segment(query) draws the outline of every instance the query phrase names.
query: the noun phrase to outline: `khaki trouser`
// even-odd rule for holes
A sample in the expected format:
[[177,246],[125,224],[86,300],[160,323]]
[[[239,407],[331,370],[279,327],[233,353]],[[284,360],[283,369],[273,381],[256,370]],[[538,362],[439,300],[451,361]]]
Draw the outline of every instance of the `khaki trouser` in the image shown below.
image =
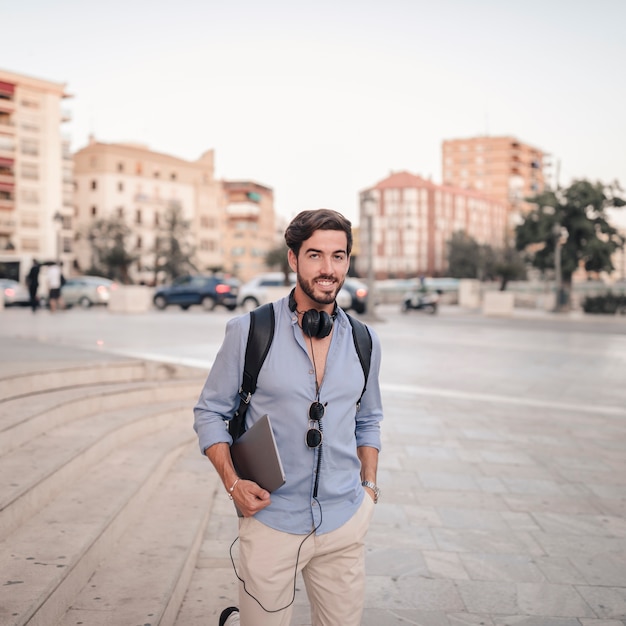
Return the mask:
[[245,584],[240,584],[240,612],[227,621],[228,626],[289,626],[292,613],[296,572],[302,573],[311,607],[312,626],[360,626],[363,611],[365,583],[364,541],[375,505],[369,495],[365,494],[363,503],[353,517],[337,530],[320,535],[313,534],[303,542],[304,536],[285,533],[269,528],[252,517],[240,520],[240,564],[238,574]]

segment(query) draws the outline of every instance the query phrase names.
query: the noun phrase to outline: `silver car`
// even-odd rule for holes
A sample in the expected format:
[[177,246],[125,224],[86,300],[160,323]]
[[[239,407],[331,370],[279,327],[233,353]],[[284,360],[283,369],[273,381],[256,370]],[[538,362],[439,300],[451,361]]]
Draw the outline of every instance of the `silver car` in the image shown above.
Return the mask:
[[107,305],[109,301],[111,291],[117,289],[118,285],[113,281],[103,277],[91,276],[70,277],[66,280],[61,290],[61,297],[65,307],[71,307],[77,305],[84,308],[88,308],[94,305]]
[[30,302],[30,298],[28,289],[16,280],[2,278],[0,281],[0,293],[3,299],[5,307],[14,306],[27,306]]

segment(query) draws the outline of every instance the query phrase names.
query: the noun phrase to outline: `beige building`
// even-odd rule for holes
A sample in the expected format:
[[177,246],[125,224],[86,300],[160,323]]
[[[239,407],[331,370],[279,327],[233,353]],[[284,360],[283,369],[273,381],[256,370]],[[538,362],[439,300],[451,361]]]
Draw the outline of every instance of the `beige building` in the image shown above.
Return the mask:
[[525,202],[524,199],[542,192],[546,185],[547,154],[539,149],[524,143],[511,136],[482,136],[473,138],[444,140],[442,146],[442,184],[476,191],[507,204],[514,213],[519,212],[524,213],[531,209],[531,205]]
[[69,114],[62,109],[62,100],[69,97],[64,84],[0,70],[0,275],[22,280],[28,272],[34,258],[44,261],[62,259],[68,267],[72,258],[73,201],[72,188],[73,167],[69,137],[64,134],[61,125],[69,120]]
[[195,248],[194,264],[200,272],[221,268],[223,264],[223,217],[221,183],[214,178],[214,156],[212,150],[206,151],[197,161],[188,161],[149,150],[146,146],[131,144],[109,144],[95,141],[92,137],[89,145],[75,153],[76,259],[78,271],[86,271],[91,265],[91,247],[88,240],[89,227],[98,219],[115,217],[122,218],[132,232],[129,249],[139,257],[131,269],[130,278],[135,282],[141,281],[151,284],[155,281],[154,271],[156,238],[164,225],[164,218],[168,209],[176,206],[180,207],[183,219],[190,222],[190,242]]
[[251,181],[223,181],[223,188],[225,207],[225,227],[223,233],[224,269],[245,282],[268,269],[265,263],[265,258],[268,252],[281,243],[276,239],[275,218],[272,189]]
[[445,276],[447,269],[447,243],[455,232],[464,231],[478,242],[497,247],[503,247],[509,209],[504,202],[489,198],[473,190],[438,185],[408,172],[396,172],[360,194],[360,253],[356,268],[360,275],[366,276],[368,268],[369,234],[368,221],[371,217],[373,271],[376,279],[397,278],[421,276]]

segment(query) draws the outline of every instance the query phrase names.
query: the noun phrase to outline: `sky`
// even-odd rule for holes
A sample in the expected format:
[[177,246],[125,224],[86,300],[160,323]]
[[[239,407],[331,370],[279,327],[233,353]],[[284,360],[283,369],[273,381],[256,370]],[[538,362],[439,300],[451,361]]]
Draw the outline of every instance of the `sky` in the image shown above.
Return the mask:
[[626,36],[626,0],[526,0],[520,3],[503,0],[318,0],[314,3],[295,0],[151,0],[91,2],[84,0],[0,0],[0,68],[65,84],[72,98],[64,101],[73,118],[68,127],[74,151],[86,146],[90,132],[101,142],[141,142],[153,150],[193,161],[209,148],[215,151],[216,177],[237,180],[251,180],[273,188],[277,212],[289,219],[302,209],[333,207],[358,224],[358,192],[403,169],[441,183],[441,141],[481,135],[511,135],[552,155],[551,183],[569,184],[574,178],[626,183]]

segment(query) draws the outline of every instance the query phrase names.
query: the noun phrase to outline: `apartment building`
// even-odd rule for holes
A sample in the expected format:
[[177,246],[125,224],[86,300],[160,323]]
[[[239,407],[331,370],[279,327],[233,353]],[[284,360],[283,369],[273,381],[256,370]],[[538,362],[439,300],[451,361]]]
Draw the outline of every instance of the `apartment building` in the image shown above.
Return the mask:
[[513,214],[528,212],[533,207],[524,200],[543,191],[546,185],[546,171],[549,166],[546,153],[539,149],[522,142],[511,136],[480,136],[471,138],[444,140],[442,146],[442,180],[444,185],[474,190],[507,204]]
[[223,235],[224,261],[224,269],[245,282],[268,269],[264,260],[268,252],[281,243],[276,236],[273,189],[250,181],[223,181],[223,188],[225,207],[225,227]]
[[154,274],[156,240],[163,227],[168,210],[178,207],[184,220],[189,222],[189,243],[195,247],[194,264],[200,272],[223,267],[223,203],[221,183],[214,178],[214,154],[211,149],[192,162],[150,150],[146,145],[119,143],[102,143],[91,137],[88,145],[75,154],[76,264],[79,271],[86,271],[92,264],[92,250],[89,241],[90,228],[96,220],[115,217],[123,220],[132,233],[129,249],[139,257],[130,270],[130,278],[135,282],[156,283],[161,279]]
[[69,114],[62,109],[63,99],[70,97],[64,84],[6,71],[0,69],[0,275],[22,281],[29,270],[34,258],[43,261],[61,260],[68,264],[72,258],[73,199],[72,188],[73,167],[69,137],[63,132],[63,124],[69,120]]
[[[357,270],[360,275],[366,275],[369,261],[369,232],[372,232],[372,261],[375,278],[380,279],[425,276],[445,276],[447,269],[447,243],[455,232],[464,231],[478,242],[497,247],[503,247],[509,209],[505,202],[490,198],[473,190],[435,184],[409,172],[396,172],[360,194],[360,243],[361,253],[357,262]],[[368,219],[372,219],[371,230],[368,226]]]

